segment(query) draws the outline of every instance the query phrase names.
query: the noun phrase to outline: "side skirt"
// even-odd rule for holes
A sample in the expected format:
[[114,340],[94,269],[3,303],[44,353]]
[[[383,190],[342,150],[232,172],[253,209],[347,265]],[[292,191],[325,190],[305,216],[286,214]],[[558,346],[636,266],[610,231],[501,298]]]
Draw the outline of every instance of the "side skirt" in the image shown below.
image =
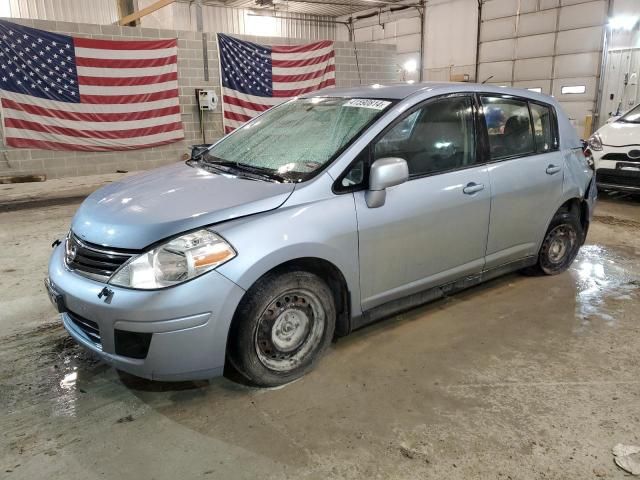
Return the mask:
[[351,319],[351,331],[355,330],[382,319],[414,308],[451,294],[458,292],[487,281],[504,275],[534,265],[538,259],[534,256],[530,256],[523,259],[512,262],[486,270],[476,275],[467,276],[452,282],[425,290],[421,292],[388,302],[384,304],[364,312],[361,316]]

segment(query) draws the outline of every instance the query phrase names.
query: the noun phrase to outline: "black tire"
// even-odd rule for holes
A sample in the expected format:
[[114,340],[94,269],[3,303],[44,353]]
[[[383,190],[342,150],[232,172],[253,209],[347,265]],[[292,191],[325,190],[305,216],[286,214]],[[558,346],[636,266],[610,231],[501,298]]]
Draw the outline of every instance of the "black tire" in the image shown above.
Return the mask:
[[557,213],[553,218],[546,233],[538,254],[537,263],[531,267],[527,268],[523,272],[530,275],[555,275],[566,271],[572,263],[577,255],[580,247],[583,243],[584,239],[584,232],[578,216],[569,212],[562,211]]
[[245,295],[234,317],[229,338],[228,357],[234,367],[253,384],[265,387],[279,386],[299,378],[311,370],[331,342],[335,331],[336,311],[334,299],[329,286],[317,275],[302,270],[269,273],[256,282]]

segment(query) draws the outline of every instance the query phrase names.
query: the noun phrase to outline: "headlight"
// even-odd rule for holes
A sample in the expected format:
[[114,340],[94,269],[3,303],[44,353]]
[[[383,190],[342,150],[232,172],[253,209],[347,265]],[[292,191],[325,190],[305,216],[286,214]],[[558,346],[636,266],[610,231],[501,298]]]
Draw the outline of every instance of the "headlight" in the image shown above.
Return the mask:
[[588,143],[589,146],[592,150],[597,151],[602,151],[603,147],[602,144],[602,140],[599,134],[596,132],[589,138]]
[[221,265],[236,256],[234,249],[224,240],[211,231],[203,229],[177,237],[142,254],[132,258],[113,274],[108,283],[114,285],[138,289],[157,289],[171,286],[199,276]]

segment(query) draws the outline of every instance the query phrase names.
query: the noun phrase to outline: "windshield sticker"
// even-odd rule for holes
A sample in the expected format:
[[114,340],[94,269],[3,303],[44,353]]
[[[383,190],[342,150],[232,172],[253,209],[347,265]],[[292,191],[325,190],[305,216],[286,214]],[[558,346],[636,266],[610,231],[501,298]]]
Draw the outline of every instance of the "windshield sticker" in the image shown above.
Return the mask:
[[351,99],[343,106],[350,107],[369,108],[379,110],[381,110],[388,106],[391,102],[382,100],[368,99]]

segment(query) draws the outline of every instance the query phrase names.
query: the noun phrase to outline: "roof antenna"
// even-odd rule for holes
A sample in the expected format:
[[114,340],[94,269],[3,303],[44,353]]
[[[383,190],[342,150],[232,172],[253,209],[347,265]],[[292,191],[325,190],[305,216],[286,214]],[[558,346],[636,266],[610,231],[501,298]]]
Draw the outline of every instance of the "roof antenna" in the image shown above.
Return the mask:
[[492,75],[490,76],[480,83],[483,84],[484,84],[494,77],[494,75]]

